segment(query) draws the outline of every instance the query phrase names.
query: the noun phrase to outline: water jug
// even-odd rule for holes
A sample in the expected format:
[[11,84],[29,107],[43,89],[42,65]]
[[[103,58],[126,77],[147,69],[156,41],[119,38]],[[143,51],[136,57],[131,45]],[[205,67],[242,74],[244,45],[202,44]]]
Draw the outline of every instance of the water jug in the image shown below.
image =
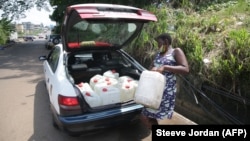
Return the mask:
[[129,82],[133,80],[135,80],[129,76],[121,76],[118,78],[118,82],[121,83],[125,82]]
[[117,80],[113,78],[103,77],[100,81],[99,79],[99,83],[96,83],[93,87],[94,91],[98,91],[98,90],[103,88],[104,87],[114,86],[115,88],[118,84],[118,80]]
[[134,98],[135,102],[143,105],[146,107],[154,109],[158,109],[160,105],[163,93],[165,87],[166,79],[164,75],[158,72],[154,71],[149,71],[147,70],[142,72],[140,77],[139,79],[138,86],[135,92],[135,96]]
[[120,103],[120,89],[114,86],[100,85],[96,85],[96,87],[95,91],[98,95],[99,93],[99,95],[102,100],[102,105],[106,105],[111,104]]
[[93,78],[92,76],[89,83],[92,89],[93,88],[94,88],[96,84],[100,83],[104,81],[103,76],[99,74],[96,74],[98,75],[94,75]]
[[119,73],[114,70],[109,70],[105,72],[104,71],[103,76],[105,76],[111,78],[113,78],[118,79],[119,77]]
[[77,86],[80,90],[86,101],[89,105],[91,107],[95,107],[100,106],[102,105],[102,101],[99,95],[95,93],[89,84],[90,83],[84,83],[82,82],[77,85]]
[[90,85],[88,83],[80,82],[80,83],[76,85],[81,92],[82,93],[85,91],[91,91],[92,89]]
[[125,82],[121,83],[120,87],[121,101],[121,102],[125,102],[128,101],[133,100],[135,92],[135,88],[134,84],[127,81],[123,81]]
[[102,101],[101,97],[92,90],[93,91],[85,91],[84,90],[83,95],[86,101],[89,105],[91,107],[97,107],[102,105]]

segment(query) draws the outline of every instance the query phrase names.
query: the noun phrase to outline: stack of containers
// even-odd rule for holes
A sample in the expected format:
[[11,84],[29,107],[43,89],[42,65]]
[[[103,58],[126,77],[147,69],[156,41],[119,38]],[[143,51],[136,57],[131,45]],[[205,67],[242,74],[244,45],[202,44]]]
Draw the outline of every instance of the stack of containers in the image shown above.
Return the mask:
[[105,72],[104,71],[103,75],[98,74],[94,76],[90,79],[89,83],[81,83],[77,85],[77,86],[81,91],[87,101],[91,107],[94,107],[104,105],[113,104],[122,102],[126,102],[134,99],[134,95],[136,90],[138,86],[138,81],[128,76],[123,76],[119,77],[119,73],[113,70],[109,70]]

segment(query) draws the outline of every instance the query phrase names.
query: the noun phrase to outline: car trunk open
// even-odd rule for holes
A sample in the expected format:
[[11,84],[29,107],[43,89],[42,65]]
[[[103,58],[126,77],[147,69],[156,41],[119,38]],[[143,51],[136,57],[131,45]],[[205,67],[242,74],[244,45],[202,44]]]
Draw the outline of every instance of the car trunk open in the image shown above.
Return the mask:
[[88,105],[90,109],[89,110],[108,108],[118,106],[134,103],[133,96],[138,85],[138,82],[141,72],[145,69],[140,65],[132,58],[123,51],[119,50],[89,50],[87,51],[82,51],[70,53],[67,64],[67,69],[71,78],[73,84],[76,89],[80,94],[79,95]]
[[67,9],[62,29],[62,42],[64,49],[68,55],[66,63],[66,67],[69,77],[79,94],[80,99],[83,99],[82,107],[86,108],[86,103],[87,103],[89,111],[94,110],[106,109],[112,107],[119,107],[123,105],[128,105],[135,102],[133,100],[133,95],[135,92],[140,75],[144,68],[125,52],[121,48],[126,44],[131,42],[142,30],[144,23],[151,21],[157,21],[155,15],[147,11],[137,8],[127,6],[123,6],[100,4],[83,4],[81,5],[77,5],[71,6]]

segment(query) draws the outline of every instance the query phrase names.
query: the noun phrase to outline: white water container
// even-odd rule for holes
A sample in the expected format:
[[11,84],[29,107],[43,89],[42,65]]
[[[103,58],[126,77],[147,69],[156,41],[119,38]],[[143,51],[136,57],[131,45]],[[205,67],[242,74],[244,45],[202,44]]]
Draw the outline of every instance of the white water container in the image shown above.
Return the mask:
[[111,104],[120,103],[120,92],[119,88],[118,88],[114,86],[109,86],[105,85],[107,86],[96,85],[96,89],[95,91],[98,95],[99,93],[99,95],[102,100],[102,105],[106,105]]
[[128,76],[120,76],[118,79],[119,84],[120,83],[133,81],[134,79],[132,77]]
[[138,88],[138,82],[139,84],[138,80],[133,80],[128,83],[132,84],[134,86],[135,90]]
[[101,83],[105,83],[110,86],[117,86],[118,84],[118,80],[114,78],[104,77],[103,79],[105,80]]
[[135,102],[143,105],[146,107],[154,109],[158,109],[160,105],[163,93],[165,87],[166,79],[164,75],[158,72],[154,71],[143,71],[140,77],[138,84],[138,86],[135,92],[135,96],[134,98]]
[[104,81],[103,77],[104,78],[102,75],[98,74],[92,77],[91,78],[89,83],[92,89],[93,88],[94,88],[96,84],[103,82]]
[[97,107],[102,105],[102,101],[101,97],[92,90],[93,91],[87,91],[83,92],[83,95],[86,101],[89,105],[91,107]]
[[132,83],[125,81],[122,83],[121,83],[120,87],[121,101],[121,102],[125,102],[128,101],[133,100],[135,92],[135,87]]
[[80,90],[86,101],[90,106],[90,107],[94,107],[101,106],[102,104],[102,102],[100,96],[94,92],[90,85],[88,83],[84,83],[82,82],[77,85],[77,86]]
[[80,83],[76,85],[79,89],[81,92],[82,93],[85,91],[91,91],[92,89],[88,83],[80,82],[82,83]]
[[93,91],[99,91],[97,90],[103,87],[107,87],[112,86],[117,87],[118,83],[118,80],[117,80],[113,78],[103,77],[101,81],[100,79],[100,82],[95,84],[93,89],[95,90]]
[[119,79],[117,78],[119,78],[119,74],[120,73],[116,72],[116,70],[109,70],[105,72],[104,71],[103,76],[105,76],[111,78]]

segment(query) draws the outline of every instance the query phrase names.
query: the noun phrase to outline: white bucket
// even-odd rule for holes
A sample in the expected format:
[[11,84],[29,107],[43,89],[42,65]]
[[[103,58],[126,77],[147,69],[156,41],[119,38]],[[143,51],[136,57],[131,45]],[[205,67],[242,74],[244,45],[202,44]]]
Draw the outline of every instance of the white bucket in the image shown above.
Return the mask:
[[120,86],[121,101],[121,102],[125,102],[128,101],[133,100],[135,92],[135,87],[132,83],[128,82],[124,81],[126,82],[123,82]]
[[111,78],[113,78],[118,79],[119,77],[119,73],[114,70],[109,70],[105,72],[104,71],[103,76],[105,76]]
[[152,71],[143,71],[140,77],[138,84],[138,86],[135,92],[135,96],[134,98],[135,102],[143,105],[146,107],[148,107],[154,109],[158,109],[160,105],[163,93],[165,87],[166,79],[164,75],[158,72]]
[[119,103],[120,101],[120,92],[119,88],[112,86],[106,86],[96,85],[96,89],[95,90],[98,95],[99,93],[99,95],[102,100],[102,105],[106,105],[110,104]]

